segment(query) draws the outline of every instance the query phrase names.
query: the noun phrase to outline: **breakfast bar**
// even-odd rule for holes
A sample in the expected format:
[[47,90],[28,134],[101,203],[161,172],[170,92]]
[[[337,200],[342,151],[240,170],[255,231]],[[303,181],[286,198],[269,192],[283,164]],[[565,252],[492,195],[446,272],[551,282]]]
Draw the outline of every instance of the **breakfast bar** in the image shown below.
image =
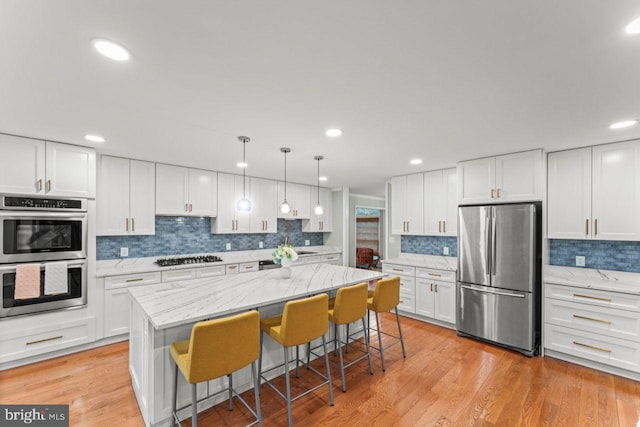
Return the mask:
[[[252,309],[258,309],[262,317],[279,314],[286,301],[325,292],[332,292],[341,287],[382,278],[383,274],[379,272],[325,264],[313,264],[292,267],[291,278],[283,278],[279,269],[235,275],[160,284],[130,289],[130,344],[129,368],[134,392],[146,426],[166,425],[170,416],[171,377],[172,367],[168,349],[172,342],[189,338],[193,324],[199,321],[226,316]],[[283,357],[281,349],[267,340],[263,349],[263,365],[265,370],[282,362]],[[198,385],[198,399],[210,396],[223,388],[223,378]],[[234,385],[239,390],[248,390],[251,386],[250,370],[246,368],[234,375]],[[178,408],[189,402],[189,389],[186,383],[179,383],[178,394]],[[215,399],[206,399],[199,410],[218,403]],[[281,375],[284,371],[273,370],[273,376]]]

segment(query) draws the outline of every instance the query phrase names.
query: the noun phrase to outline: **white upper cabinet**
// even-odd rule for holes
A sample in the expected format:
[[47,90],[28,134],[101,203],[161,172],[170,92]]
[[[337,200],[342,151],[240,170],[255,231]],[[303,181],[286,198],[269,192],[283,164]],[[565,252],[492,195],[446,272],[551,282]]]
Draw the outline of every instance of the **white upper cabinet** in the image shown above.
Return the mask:
[[155,163],[146,162],[106,156],[102,156],[100,160],[97,203],[98,207],[98,235],[150,235],[155,234]]
[[457,172],[455,167],[450,169],[440,170],[428,172],[424,173],[424,235],[438,235],[455,236],[457,233]]
[[640,141],[629,142],[596,146],[592,148],[592,213],[593,221],[592,234],[595,239],[604,240],[629,240],[640,241]]
[[591,148],[549,153],[547,170],[548,174],[547,232],[548,238],[557,239],[583,239],[590,238],[591,224],[591,154]]
[[392,234],[415,235],[419,235],[423,234],[424,208],[423,204],[424,192],[424,178],[422,173],[392,178],[391,202],[392,212]]
[[523,152],[462,162],[458,163],[458,204],[500,203],[507,202],[533,201],[542,200],[543,189],[542,170],[542,150],[537,150]]
[[302,225],[302,232],[332,232],[332,190],[325,188],[319,188],[319,197],[320,203],[323,208],[323,215],[316,215],[314,211],[318,201],[318,189],[311,187],[310,218],[309,220],[303,220]]
[[292,210],[287,214],[280,212],[280,206],[285,198],[285,189],[284,182],[278,182],[278,194],[277,198],[278,214],[278,218],[291,219],[310,219],[311,210],[310,209],[311,198],[310,187],[306,185],[291,183],[287,182],[286,187],[286,198]]
[[640,141],[631,141],[553,153],[548,155],[548,207],[547,234],[548,238],[569,239],[627,240],[640,241]]
[[96,163],[95,150],[90,148],[0,134],[0,191],[9,193],[89,198],[95,198],[96,176]]
[[250,228],[251,232],[256,233],[273,233],[277,232],[277,181],[255,178],[250,178],[250,188],[251,190],[249,198],[252,204],[252,208],[250,214],[251,219]]
[[181,216],[189,215],[202,216],[217,216],[217,172],[194,169],[162,164],[156,164],[156,215]]
[[[212,218],[212,233],[220,234],[247,233],[251,232],[251,211],[247,212],[237,211],[236,206],[239,199],[243,197],[243,177],[237,175],[218,173],[218,214],[216,218]],[[247,198],[250,198],[251,192],[251,182],[249,177],[247,179],[245,192],[246,191]]]

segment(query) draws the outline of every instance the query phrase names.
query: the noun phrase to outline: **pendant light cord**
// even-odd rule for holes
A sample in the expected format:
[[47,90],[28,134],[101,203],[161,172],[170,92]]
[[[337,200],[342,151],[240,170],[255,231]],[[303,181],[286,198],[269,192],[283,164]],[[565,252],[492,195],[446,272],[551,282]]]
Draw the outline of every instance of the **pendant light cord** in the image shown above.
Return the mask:
[[246,198],[246,150],[246,141],[243,141],[243,164],[245,165],[243,168],[243,198]]
[[284,155],[284,199],[285,203],[287,200],[287,157],[287,153],[285,150]]
[[320,160],[318,157],[317,164],[317,204],[320,205],[319,200],[319,189],[320,175],[319,170]]

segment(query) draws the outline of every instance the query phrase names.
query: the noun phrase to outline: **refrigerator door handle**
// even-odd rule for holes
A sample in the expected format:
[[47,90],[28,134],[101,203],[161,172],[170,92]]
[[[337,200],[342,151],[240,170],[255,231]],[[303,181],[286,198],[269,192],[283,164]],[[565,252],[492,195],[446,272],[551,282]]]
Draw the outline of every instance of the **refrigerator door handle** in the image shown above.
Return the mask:
[[504,296],[507,296],[519,298],[525,298],[525,295],[521,294],[511,293],[502,292],[494,290],[479,289],[477,288],[465,285],[460,285],[461,288],[487,293]]
[[[491,283],[490,278],[491,280],[491,246],[492,248],[491,236],[489,232],[487,232],[485,237],[486,241],[485,243],[486,255],[486,274],[488,277],[487,284]],[[485,229],[489,231],[491,225],[490,216],[487,214],[485,217]]]
[[497,237],[496,216],[495,209],[493,206],[491,209],[491,235],[490,233],[492,243],[490,252],[491,256],[491,285],[495,281],[496,269],[496,243]]

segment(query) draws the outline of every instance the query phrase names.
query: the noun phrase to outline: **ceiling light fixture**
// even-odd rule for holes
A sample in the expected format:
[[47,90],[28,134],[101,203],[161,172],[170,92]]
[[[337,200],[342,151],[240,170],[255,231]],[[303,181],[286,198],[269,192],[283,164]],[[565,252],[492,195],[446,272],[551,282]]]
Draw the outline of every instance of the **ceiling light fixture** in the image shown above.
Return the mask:
[[288,214],[291,210],[291,208],[288,202],[287,201],[286,195],[287,185],[287,178],[286,174],[287,170],[287,165],[286,161],[287,155],[291,150],[287,147],[282,147],[281,146],[280,151],[284,153],[284,200],[280,207],[280,211],[284,214]]
[[325,157],[318,155],[314,156],[314,158],[317,162],[317,178],[318,176],[317,185],[317,203],[314,209],[314,213],[318,216],[323,215],[323,208],[321,204],[320,203],[319,197],[320,181],[320,162]]
[[410,159],[410,164],[414,165],[418,165],[423,163],[422,159],[412,159],[411,161]]
[[114,42],[108,40],[102,39],[94,39],[92,42],[95,49],[100,53],[106,57],[116,61],[125,61],[129,60],[131,56],[128,50],[122,46]]
[[342,135],[342,130],[338,129],[329,129],[325,132],[327,136],[332,137],[337,137],[341,135]]
[[[239,211],[244,211],[246,212],[251,210],[251,204],[250,200],[246,198],[246,166],[243,169],[243,198],[239,199],[236,205],[236,209]],[[242,163],[246,165],[246,143],[250,142],[250,138],[245,136],[239,136],[237,139],[243,143],[243,159]]]
[[88,134],[84,136],[87,141],[98,143],[102,143],[105,141],[104,137],[98,135],[92,134]]
[[320,176],[319,178],[319,182],[320,181],[324,182],[328,180],[329,179],[325,176]]
[[638,17],[631,22],[626,26],[625,31],[628,34],[633,34],[631,35],[640,34],[640,17]]
[[609,126],[610,129],[621,129],[633,126],[637,124],[639,122],[636,120],[624,120],[626,121],[622,121],[614,123]]

